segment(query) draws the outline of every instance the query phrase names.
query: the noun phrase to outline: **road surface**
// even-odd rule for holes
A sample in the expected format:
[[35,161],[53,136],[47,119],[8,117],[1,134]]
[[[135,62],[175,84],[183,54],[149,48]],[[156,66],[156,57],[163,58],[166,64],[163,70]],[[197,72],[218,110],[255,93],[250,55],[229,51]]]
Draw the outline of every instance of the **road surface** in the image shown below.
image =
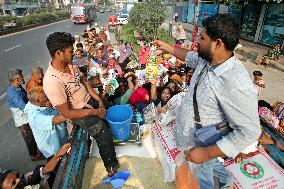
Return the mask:
[[[46,47],[45,42],[48,35],[53,32],[68,32],[74,34],[72,35],[79,34],[88,26],[85,24],[79,25],[75,25],[69,20],[65,20],[59,22],[27,31],[0,37],[0,82],[1,80],[0,89],[0,144],[1,148],[0,153],[0,169],[13,169],[23,173],[33,169],[38,163],[44,163],[44,161],[38,162],[33,162],[30,160],[26,146],[20,132],[15,126],[6,102],[6,89],[9,84],[7,77],[8,71],[12,68],[17,68],[22,69],[27,82],[29,77],[31,68],[35,66],[39,66],[46,70],[50,57],[49,53]],[[115,13],[109,12],[97,14],[99,26],[107,26],[109,16]]]

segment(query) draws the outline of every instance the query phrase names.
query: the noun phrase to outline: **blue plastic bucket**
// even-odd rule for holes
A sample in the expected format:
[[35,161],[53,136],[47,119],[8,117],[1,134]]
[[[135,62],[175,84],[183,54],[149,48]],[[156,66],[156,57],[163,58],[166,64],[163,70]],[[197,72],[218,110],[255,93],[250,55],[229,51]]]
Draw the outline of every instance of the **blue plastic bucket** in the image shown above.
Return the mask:
[[106,117],[106,121],[107,120],[112,131],[112,133],[115,139],[120,140],[125,140],[129,137],[130,133],[130,127],[133,113],[131,109],[128,106],[124,105],[116,105],[108,109]]

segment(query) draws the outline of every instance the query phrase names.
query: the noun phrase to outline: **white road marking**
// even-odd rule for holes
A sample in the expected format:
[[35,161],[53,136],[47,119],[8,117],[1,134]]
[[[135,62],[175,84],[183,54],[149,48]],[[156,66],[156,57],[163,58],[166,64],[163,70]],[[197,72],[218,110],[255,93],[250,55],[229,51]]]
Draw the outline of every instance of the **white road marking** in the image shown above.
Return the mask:
[[5,52],[9,51],[16,48],[21,46],[22,45],[19,45],[15,46],[5,50]]
[[6,97],[7,93],[6,92],[4,93],[0,96],[0,101],[4,98]]

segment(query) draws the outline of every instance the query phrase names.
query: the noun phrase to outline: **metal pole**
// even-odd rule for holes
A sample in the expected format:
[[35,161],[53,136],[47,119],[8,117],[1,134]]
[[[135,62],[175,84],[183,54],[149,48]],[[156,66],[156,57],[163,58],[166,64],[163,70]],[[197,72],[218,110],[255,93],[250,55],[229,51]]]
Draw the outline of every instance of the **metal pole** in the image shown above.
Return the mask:
[[191,49],[196,49],[198,46],[198,18],[200,6],[200,2],[202,1],[199,0],[193,0],[193,1],[195,5],[195,9],[194,22],[192,34],[192,42]]

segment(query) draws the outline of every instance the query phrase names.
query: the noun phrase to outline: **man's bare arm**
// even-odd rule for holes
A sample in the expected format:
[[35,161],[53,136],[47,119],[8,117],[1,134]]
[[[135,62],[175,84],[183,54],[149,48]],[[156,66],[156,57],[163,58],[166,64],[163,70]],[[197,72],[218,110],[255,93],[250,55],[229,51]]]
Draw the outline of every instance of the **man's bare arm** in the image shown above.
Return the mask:
[[99,107],[104,108],[105,108],[103,102],[96,92],[94,90],[92,87],[83,76],[80,78],[80,79],[82,83],[86,88],[89,94],[99,103]]
[[52,124],[55,125],[59,124],[66,121],[67,119],[62,115],[56,115],[58,116],[54,116],[52,120]]
[[177,48],[172,45],[168,44],[165,42],[159,40],[155,40],[154,43],[154,44],[158,45],[159,48],[168,52],[173,55],[179,59],[183,61],[185,61],[185,59],[189,51],[188,49],[181,48]]
[[97,115],[97,110],[95,109],[71,109],[68,103],[67,102],[60,105],[56,106],[56,108],[59,112],[61,114],[67,119],[71,119],[82,118],[94,115]]

